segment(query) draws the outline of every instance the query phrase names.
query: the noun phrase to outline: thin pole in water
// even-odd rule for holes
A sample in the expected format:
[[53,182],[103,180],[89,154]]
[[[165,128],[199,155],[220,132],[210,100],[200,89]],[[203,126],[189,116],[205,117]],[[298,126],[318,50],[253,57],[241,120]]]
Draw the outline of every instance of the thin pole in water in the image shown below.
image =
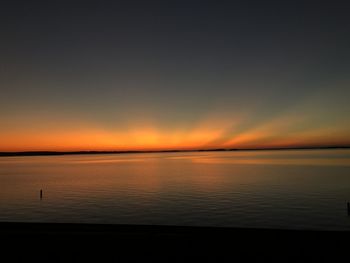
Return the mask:
[[348,214],[350,217],[350,203],[348,201],[347,203],[347,208]]
[[[40,199],[42,199],[43,195],[42,188],[40,191]],[[348,203],[348,205],[349,205],[349,204]]]

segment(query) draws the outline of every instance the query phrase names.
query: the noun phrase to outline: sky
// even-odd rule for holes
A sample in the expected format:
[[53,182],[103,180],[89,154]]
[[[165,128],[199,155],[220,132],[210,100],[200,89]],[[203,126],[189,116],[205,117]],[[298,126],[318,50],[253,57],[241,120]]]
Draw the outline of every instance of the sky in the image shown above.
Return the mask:
[[169,1],[101,1],[1,1],[0,17],[0,151],[20,151],[131,150],[208,149],[217,148],[259,148],[350,145],[350,15],[350,5],[343,1]]

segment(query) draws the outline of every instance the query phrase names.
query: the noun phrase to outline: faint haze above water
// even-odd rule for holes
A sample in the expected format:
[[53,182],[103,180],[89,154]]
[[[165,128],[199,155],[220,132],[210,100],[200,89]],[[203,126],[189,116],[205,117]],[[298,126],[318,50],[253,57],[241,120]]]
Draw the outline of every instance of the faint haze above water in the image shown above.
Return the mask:
[[55,150],[135,150],[269,147],[350,145],[349,99],[350,95],[350,29],[349,4],[344,1],[320,1],[312,4],[307,1],[189,1],[87,1],[83,3],[74,1],[3,1],[0,15],[0,90],[0,151]]

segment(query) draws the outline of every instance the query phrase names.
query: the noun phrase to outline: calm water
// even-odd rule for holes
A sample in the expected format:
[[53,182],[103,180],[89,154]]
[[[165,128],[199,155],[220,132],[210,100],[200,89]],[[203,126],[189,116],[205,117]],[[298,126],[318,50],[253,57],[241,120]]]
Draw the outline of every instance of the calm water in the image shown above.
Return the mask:
[[[136,154],[21,157],[0,157],[0,221],[51,222],[116,223],[144,224],[252,227],[267,228],[350,230],[350,218],[347,214],[346,202],[350,200],[350,150],[292,150],[288,151],[266,151]],[[39,198],[39,189],[44,189],[43,200]]]

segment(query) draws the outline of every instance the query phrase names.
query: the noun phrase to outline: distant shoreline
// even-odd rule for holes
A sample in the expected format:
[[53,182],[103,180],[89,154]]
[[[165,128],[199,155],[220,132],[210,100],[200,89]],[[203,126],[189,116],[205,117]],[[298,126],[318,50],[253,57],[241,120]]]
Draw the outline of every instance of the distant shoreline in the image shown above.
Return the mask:
[[144,150],[122,151],[31,151],[9,152],[0,152],[0,157],[19,156],[48,156],[71,155],[108,154],[122,154],[157,153],[165,153],[188,152],[215,152],[238,151],[267,151],[290,150],[317,150],[340,149],[350,149],[350,146],[333,146],[313,147],[287,147],[265,148],[230,148],[208,149],[186,150]]

